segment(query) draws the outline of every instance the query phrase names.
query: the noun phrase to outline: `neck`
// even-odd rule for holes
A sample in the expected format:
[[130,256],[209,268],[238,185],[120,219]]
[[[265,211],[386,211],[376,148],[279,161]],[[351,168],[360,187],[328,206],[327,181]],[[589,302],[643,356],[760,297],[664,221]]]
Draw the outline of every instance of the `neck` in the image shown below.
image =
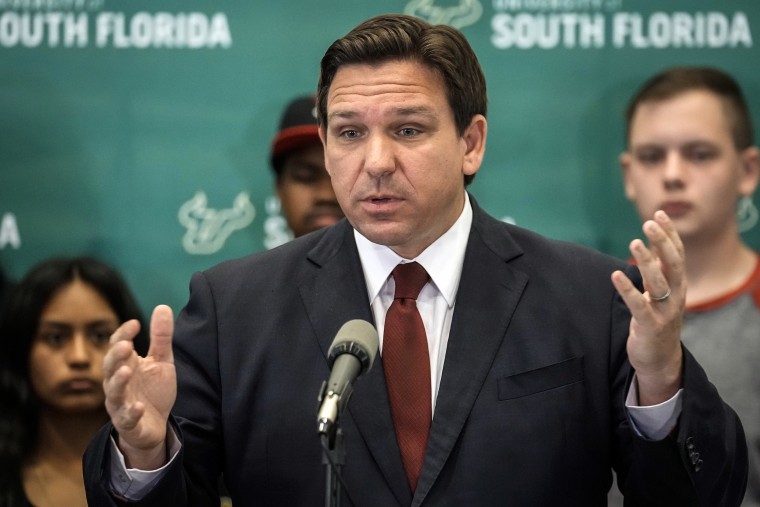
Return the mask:
[[38,425],[38,438],[33,460],[38,461],[53,461],[57,462],[74,461],[80,463],[85,450],[90,441],[99,428],[107,421],[107,413],[102,409],[86,413],[77,413],[73,414],[42,408],[40,414]]
[[62,505],[74,507],[85,507],[87,503],[82,475],[82,456],[90,440],[98,429],[108,419],[104,408],[90,412],[70,414],[42,407],[39,418],[36,448],[23,467],[22,472],[24,491],[30,503],[42,507],[52,507]]
[[686,254],[687,306],[708,301],[737,289],[743,284],[755,269],[757,261],[757,255],[743,243],[737,231],[726,231],[722,238],[694,239],[684,239],[684,245]]

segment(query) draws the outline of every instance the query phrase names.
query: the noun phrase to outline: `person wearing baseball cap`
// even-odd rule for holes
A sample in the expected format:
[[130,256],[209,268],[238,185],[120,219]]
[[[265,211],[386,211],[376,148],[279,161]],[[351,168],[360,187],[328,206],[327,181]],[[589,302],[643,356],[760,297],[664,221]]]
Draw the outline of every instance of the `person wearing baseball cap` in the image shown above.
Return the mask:
[[281,206],[282,212],[294,236],[298,237],[326,226],[332,225],[343,218],[343,213],[338,203],[325,167],[323,147],[318,135],[315,97],[311,95],[297,97],[291,101],[283,113],[277,133],[272,142],[270,161],[276,176],[276,190]]

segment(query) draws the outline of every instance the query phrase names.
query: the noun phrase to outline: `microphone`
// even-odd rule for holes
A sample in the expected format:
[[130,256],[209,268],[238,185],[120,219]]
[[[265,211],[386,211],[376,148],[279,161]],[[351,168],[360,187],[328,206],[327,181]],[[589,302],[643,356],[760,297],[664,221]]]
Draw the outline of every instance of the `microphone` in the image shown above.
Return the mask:
[[360,375],[369,370],[377,354],[379,346],[378,334],[373,325],[366,321],[359,319],[355,319],[347,322],[340,328],[328,352],[328,361],[331,368],[331,372],[328,380],[322,384],[318,400],[320,404],[317,417],[319,434],[327,436],[332,441],[334,437],[337,419],[347,404],[353,391],[352,384]]

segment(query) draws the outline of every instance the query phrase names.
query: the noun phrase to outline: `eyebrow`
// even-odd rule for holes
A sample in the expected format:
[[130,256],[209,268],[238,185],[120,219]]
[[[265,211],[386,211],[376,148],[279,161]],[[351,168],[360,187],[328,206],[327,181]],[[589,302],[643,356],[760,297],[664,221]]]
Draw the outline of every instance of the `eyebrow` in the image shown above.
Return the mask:
[[[51,320],[42,320],[40,323],[40,329],[47,327],[52,328],[69,329],[75,327],[71,324],[67,322],[62,322]],[[92,321],[84,323],[85,327],[90,328],[102,326],[107,325],[107,326],[116,325],[118,326],[119,322],[115,320],[103,319]]]
[[[709,139],[697,138],[677,143],[677,147],[710,146],[717,146],[719,144]],[[655,148],[660,149],[670,147],[670,143],[654,141],[648,141],[630,146],[632,150],[643,149],[650,149]]]
[[[401,107],[392,109],[389,114],[393,116],[413,116],[420,115],[432,119],[437,119],[438,116],[434,110],[427,106],[412,106],[408,107]],[[359,116],[358,112],[350,110],[339,110],[333,112],[328,115],[328,120],[336,118],[349,119],[353,119]]]

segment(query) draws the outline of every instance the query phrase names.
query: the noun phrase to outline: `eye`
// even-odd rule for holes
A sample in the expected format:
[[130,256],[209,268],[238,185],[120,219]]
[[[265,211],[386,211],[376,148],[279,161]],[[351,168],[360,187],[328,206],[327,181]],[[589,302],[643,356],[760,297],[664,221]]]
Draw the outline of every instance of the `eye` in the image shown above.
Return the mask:
[[358,130],[351,129],[347,129],[340,132],[339,136],[342,137],[346,138],[351,139],[359,137],[360,134]]
[[643,165],[648,166],[652,166],[662,161],[664,157],[664,153],[662,150],[652,149],[647,149],[643,150],[636,151],[636,159]]
[[717,154],[715,150],[705,147],[694,147],[688,149],[686,154],[687,158],[695,163],[702,163],[710,161],[716,158]]
[[109,344],[110,337],[116,329],[115,327],[107,326],[92,329],[89,333],[89,340],[95,345],[100,346]]
[[411,127],[405,127],[399,130],[399,132],[401,136],[406,137],[413,137],[419,134],[420,131],[418,129]]
[[310,184],[319,180],[324,170],[317,167],[306,165],[295,165],[286,169],[285,173],[288,178],[299,183]]
[[62,347],[66,341],[68,337],[65,333],[58,331],[48,331],[40,334],[37,339],[49,347],[55,349]]
[[99,345],[108,344],[110,337],[110,333],[100,332],[96,332],[91,335],[90,339],[95,345]]

